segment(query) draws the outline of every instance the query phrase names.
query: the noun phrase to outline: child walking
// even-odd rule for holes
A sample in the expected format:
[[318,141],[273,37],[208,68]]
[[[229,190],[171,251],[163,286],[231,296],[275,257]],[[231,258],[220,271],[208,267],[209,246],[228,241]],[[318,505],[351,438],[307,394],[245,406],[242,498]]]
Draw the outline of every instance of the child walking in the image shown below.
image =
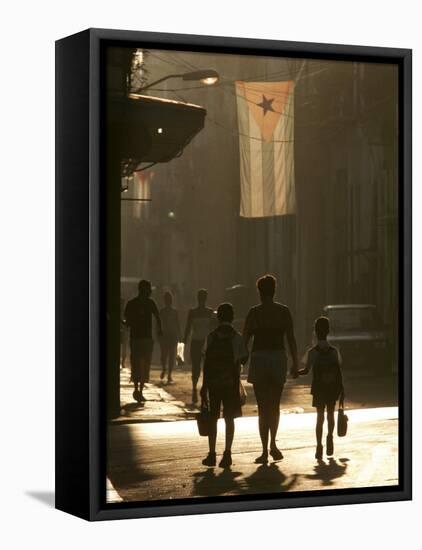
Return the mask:
[[216,449],[217,423],[222,405],[226,429],[225,440],[225,450],[219,465],[222,469],[232,465],[231,449],[235,431],[234,418],[241,416],[240,381],[240,373],[241,365],[247,361],[248,353],[241,336],[232,326],[234,315],[233,305],[227,303],[222,303],[217,310],[218,327],[207,336],[203,377],[203,384],[201,390],[201,398],[209,401],[210,423],[208,439],[209,445],[209,452],[206,458],[202,461],[203,465],[211,467],[216,465]]
[[326,439],[326,455],[331,457],[334,453],[333,435],[335,423],[334,415],[336,402],[344,392],[341,368],[341,357],[339,351],[327,342],[327,337],[330,330],[329,319],[325,317],[320,317],[315,321],[314,328],[318,344],[307,351],[306,367],[298,372],[301,375],[305,375],[312,369],[313,376],[311,390],[313,398],[312,405],[317,409],[316,432],[316,438],[317,444],[315,458],[319,460],[322,459],[323,453],[322,439],[325,410],[327,411],[327,421],[328,433]]

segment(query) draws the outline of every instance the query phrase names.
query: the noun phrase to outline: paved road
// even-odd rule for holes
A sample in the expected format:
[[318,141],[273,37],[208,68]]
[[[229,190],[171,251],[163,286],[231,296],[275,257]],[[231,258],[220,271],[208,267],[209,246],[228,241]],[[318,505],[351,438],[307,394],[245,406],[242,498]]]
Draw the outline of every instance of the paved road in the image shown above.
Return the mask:
[[[255,465],[253,461],[260,451],[256,417],[241,418],[236,421],[236,433],[233,451],[234,462],[231,469],[209,468],[202,466],[201,461],[207,451],[207,440],[198,436],[195,422],[191,421],[121,424],[110,425],[108,435],[108,497],[110,502],[123,501],[137,501],[209,496],[283,492],[322,489],[396,485],[398,481],[398,427],[396,406],[348,411],[350,420],[348,436],[335,439],[335,456],[331,459],[318,462],[314,459],[314,413],[282,415],[279,443],[285,455],[284,460],[264,466]],[[219,425],[218,451],[221,455],[223,438],[221,432],[223,426]]]

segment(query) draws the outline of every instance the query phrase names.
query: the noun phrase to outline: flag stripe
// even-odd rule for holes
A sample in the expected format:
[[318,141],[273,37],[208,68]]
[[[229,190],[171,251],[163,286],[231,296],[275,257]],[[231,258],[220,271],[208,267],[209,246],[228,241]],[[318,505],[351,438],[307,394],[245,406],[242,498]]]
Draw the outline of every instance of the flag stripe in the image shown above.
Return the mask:
[[255,121],[251,115],[248,108],[249,130],[249,135],[251,139],[248,139],[249,143],[250,157],[250,172],[252,177],[249,178],[249,186],[251,190],[251,198],[250,217],[259,217],[263,215],[263,203],[264,197],[262,163],[261,133]]
[[245,108],[245,100],[240,89],[237,94],[238,114],[238,122],[240,146],[240,175],[242,184],[241,187],[241,202],[240,215],[245,217],[250,216],[252,202],[251,191],[251,187],[247,182],[251,182],[251,168],[249,144],[250,140],[247,136],[249,135],[249,113],[247,108]]
[[274,136],[275,144],[278,150],[275,156],[275,195],[277,198],[277,213],[282,214],[295,212],[294,173],[294,145],[293,141],[294,135],[293,104],[293,95],[292,93],[285,110],[287,117],[280,121],[274,132]]
[[275,197],[274,164],[274,142],[270,142],[262,141],[262,166],[263,188],[263,196],[264,194],[262,216],[270,216],[275,210]]

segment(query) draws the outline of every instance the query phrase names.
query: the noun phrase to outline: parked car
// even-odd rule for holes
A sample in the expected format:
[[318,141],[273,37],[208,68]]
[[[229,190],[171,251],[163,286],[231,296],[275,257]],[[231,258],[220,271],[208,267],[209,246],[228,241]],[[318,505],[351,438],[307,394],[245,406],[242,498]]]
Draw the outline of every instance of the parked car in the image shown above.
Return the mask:
[[391,348],[387,329],[383,323],[375,305],[367,304],[341,304],[337,305],[326,305],[323,309],[323,314],[330,319],[330,334],[328,338],[329,342],[340,350],[343,361],[343,368],[347,371],[354,370],[365,371],[369,373],[391,372],[392,364]]

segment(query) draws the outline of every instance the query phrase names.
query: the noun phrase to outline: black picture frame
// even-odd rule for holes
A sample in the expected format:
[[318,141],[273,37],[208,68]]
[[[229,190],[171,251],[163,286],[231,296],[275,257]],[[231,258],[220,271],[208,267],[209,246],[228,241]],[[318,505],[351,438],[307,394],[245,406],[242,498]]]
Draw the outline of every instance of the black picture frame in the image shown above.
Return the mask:
[[[100,520],[298,507],[406,500],[412,499],[412,405],[411,344],[412,322],[411,257],[412,99],[412,52],[407,49],[341,45],[99,29],[89,29],[56,42],[56,508],[88,520]],[[399,306],[400,359],[399,392],[399,485],[395,487],[348,489],[259,496],[211,498],[126,504],[105,504],[106,403],[107,325],[108,313],[105,308],[105,301],[113,281],[105,274],[113,254],[106,250],[107,230],[105,219],[112,215],[107,209],[113,198],[106,184],[105,168],[101,161],[107,145],[104,141],[104,106],[102,98],[102,50],[109,44],[196,51],[360,61],[397,64],[399,71],[399,115],[400,133],[399,156],[399,275],[401,300]]]

